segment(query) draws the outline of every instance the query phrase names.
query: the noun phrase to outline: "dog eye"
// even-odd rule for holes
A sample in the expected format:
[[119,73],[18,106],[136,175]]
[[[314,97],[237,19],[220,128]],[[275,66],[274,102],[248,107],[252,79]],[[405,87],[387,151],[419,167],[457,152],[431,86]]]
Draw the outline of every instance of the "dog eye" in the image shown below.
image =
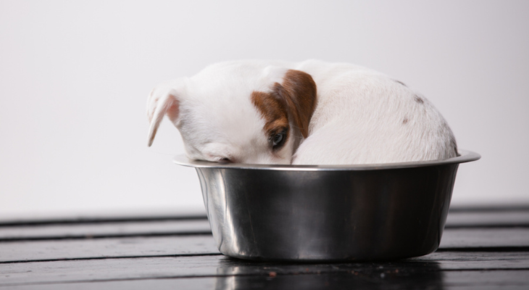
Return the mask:
[[270,137],[270,141],[273,150],[279,149],[284,143],[286,139],[286,130],[283,131],[274,135]]

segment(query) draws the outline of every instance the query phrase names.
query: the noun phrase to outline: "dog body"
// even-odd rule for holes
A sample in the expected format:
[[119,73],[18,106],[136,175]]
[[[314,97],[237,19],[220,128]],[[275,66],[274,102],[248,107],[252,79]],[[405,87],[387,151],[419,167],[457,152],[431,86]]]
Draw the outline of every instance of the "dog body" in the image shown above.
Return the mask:
[[309,60],[301,63],[254,61],[240,61],[219,63],[208,67],[193,77],[181,79],[161,85],[154,89],[148,99],[147,112],[151,125],[149,133],[149,146],[162,119],[165,114],[181,132],[188,157],[197,160],[262,164],[360,164],[402,162],[443,159],[457,156],[455,137],[440,113],[424,98],[403,84],[375,71],[357,66]]

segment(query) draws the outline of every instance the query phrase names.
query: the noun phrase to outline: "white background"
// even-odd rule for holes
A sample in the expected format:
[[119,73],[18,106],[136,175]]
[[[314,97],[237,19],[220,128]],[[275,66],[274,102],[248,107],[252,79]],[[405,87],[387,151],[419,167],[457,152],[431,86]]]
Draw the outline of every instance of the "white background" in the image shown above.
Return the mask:
[[193,169],[179,167],[171,163],[171,155],[183,152],[182,142],[176,129],[167,120],[163,123],[152,148],[146,146],[147,123],[144,108],[147,95],[157,83],[179,77],[192,75],[208,64],[218,61],[249,58],[300,61],[310,58],[359,64],[389,74],[421,92],[437,106],[452,127],[460,147],[481,153],[483,157],[479,162],[461,165],[454,192],[453,205],[529,203],[527,187],[529,104],[529,1],[184,1],[0,1],[0,216],[125,211],[150,211],[202,207],[199,183]]

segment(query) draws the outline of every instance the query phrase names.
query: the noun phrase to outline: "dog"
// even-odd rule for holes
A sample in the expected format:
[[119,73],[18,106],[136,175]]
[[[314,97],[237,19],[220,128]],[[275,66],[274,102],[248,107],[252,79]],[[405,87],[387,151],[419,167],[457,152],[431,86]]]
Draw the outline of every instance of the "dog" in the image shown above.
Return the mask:
[[147,103],[147,114],[150,125],[147,144],[151,145],[161,121],[165,115],[180,131],[188,159],[227,163],[319,165],[372,164],[448,159],[458,155],[456,142],[453,133],[444,118],[425,97],[400,82],[376,71],[355,65],[309,60],[299,63],[248,60],[226,62],[210,65],[191,78],[182,78],[159,85],[149,95]]

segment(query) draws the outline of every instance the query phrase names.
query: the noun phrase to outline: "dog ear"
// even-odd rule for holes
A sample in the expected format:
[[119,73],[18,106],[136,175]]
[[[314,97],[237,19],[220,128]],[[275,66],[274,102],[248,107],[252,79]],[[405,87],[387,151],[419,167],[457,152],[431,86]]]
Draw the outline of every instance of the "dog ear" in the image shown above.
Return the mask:
[[288,70],[284,76],[282,84],[276,83],[274,87],[274,91],[279,97],[283,99],[287,107],[293,122],[298,128],[305,139],[308,135],[310,120],[315,109],[317,100],[317,88],[315,83],[310,74],[297,70]]
[[178,122],[181,90],[182,83],[180,82],[175,83],[173,82],[156,87],[149,96],[147,102],[147,115],[150,125],[148,133],[148,146],[151,146],[155,137],[158,127],[166,114],[172,122],[176,126]]

